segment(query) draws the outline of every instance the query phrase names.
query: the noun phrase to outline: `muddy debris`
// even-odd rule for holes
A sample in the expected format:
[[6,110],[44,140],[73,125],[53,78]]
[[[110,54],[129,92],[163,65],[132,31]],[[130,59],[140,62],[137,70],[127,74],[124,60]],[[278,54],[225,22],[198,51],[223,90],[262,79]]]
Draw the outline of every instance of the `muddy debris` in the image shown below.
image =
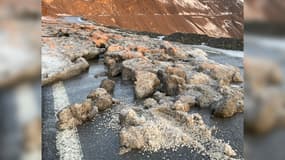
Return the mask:
[[170,66],[166,68],[165,73],[168,75],[175,75],[182,78],[182,79],[186,80],[186,72],[180,68],[178,67],[172,67]]
[[201,49],[195,48],[197,49],[192,49],[194,50],[189,52],[190,56],[198,60],[207,60],[208,54]]
[[204,84],[207,85],[215,85],[215,83],[213,79],[209,76],[206,74],[199,72],[195,73],[191,74],[191,75],[187,80],[187,84],[196,85]]
[[157,101],[159,105],[163,106],[167,107],[166,106],[170,108],[172,107],[175,101],[175,97],[167,96],[166,94],[159,91],[156,91],[153,96],[153,98]]
[[149,110],[140,115],[135,110],[129,109],[126,111],[122,111],[120,122],[123,123],[123,127],[120,132],[121,154],[131,151],[133,149],[137,149],[145,151],[152,151],[156,152],[162,149],[174,149],[182,146],[192,148],[198,151],[203,153],[212,159],[230,159],[236,156],[236,152],[232,148],[231,146],[221,140],[216,138],[212,136],[212,128],[208,127],[204,122],[202,118],[199,114],[188,114],[184,112],[174,111],[168,108],[164,107],[157,107]]
[[[245,72],[245,78],[248,83],[249,83],[248,87],[251,87],[251,92],[258,92],[260,88],[261,90],[267,87],[276,86],[280,85],[282,83],[283,79],[281,68],[275,63],[270,61],[267,59],[265,59],[245,58],[244,63],[246,69]],[[258,71],[260,72],[255,72]]]
[[280,91],[278,87],[267,87],[262,90],[259,89],[260,92],[257,92],[251,95],[250,94],[251,98],[245,98],[245,104],[246,102],[245,108],[246,112],[245,113],[245,126],[248,132],[248,133],[261,134],[265,134],[271,131],[273,128],[284,127],[285,107],[284,92]]
[[97,48],[108,48],[109,44],[109,37],[107,35],[100,31],[95,31],[97,32],[93,32],[92,39],[94,43],[95,43]]
[[143,56],[143,54],[141,52],[130,50],[130,48],[126,48],[122,46],[118,45],[111,45],[108,49],[105,55],[105,64],[107,65],[109,72],[109,76],[114,77],[119,75],[122,71],[122,62],[125,60],[135,58],[142,58]]
[[184,90],[185,86],[185,79],[182,78],[176,75],[167,75],[165,79],[165,83],[164,84],[165,90],[167,95],[172,96],[179,95]]
[[180,96],[176,102],[174,104],[172,108],[178,111],[180,111],[189,112],[191,108],[192,106],[193,108],[196,104],[196,100],[195,97],[191,96]]
[[195,97],[196,102],[199,107],[204,108],[208,108],[214,103],[222,99],[223,97],[215,88],[207,85],[188,85],[186,90],[181,94],[184,95],[189,95]]
[[109,79],[106,79],[102,80],[102,81],[100,85],[100,88],[104,88],[109,94],[113,94],[113,93],[115,86],[115,81]]
[[138,58],[133,58],[135,59],[126,60],[122,63],[123,67],[122,72],[122,79],[125,80],[130,80],[134,81],[135,79],[135,72],[138,71],[148,71],[154,73],[155,73],[154,69],[155,69],[154,63],[153,65],[150,60],[146,59]]
[[[107,49],[108,45],[104,45],[100,44],[99,47],[97,41],[93,42],[88,36],[92,35],[90,28],[76,25],[68,25],[58,20],[51,22],[47,21],[42,24],[44,35],[41,39],[43,43],[41,48],[42,56],[42,71],[41,75],[42,79],[42,85],[45,85],[60,81],[65,80],[78,75],[88,69],[89,65],[88,60],[92,60],[98,58],[99,55],[105,53]],[[100,40],[104,39],[103,35],[94,39],[102,41]],[[59,24],[61,25],[54,25]]]
[[[239,68],[228,65],[224,65],[208,59],[206,54],[203,50],[195,49],[188,45],[181,45],[151,38],[147,36],[136,35],[92,24],[88,25],[55,25],[51,23],[44,24],[47,45],[43,46],[43,69],[42,74],[43,84],[47,84],[73,77],[88,69],[89,65],[87,60],[104,56],[104,63],[108,70],[107,73],[101,73],[94,76],[96,77],[108,75],[109,79],[105,79],[101,82],[100,87],[90,92],[86,99],[83,103],[70,105],[58,113],[58,128],[62,130],[72,128],[94,118],[97,113],[108,113],[113,119],[114,124],[118,129],[122,154],[136,149],[144,151],[154,152],[165,149],[176,149],[180,147],[189,147],[191,151],[195,151],[210,159],[234,159],[237,155],[236,151],[227,143],[213,136],[214,127],[207,126],[199,113],[191,113],[191,109],[195,107],[205,108],[213,111],[213,115],[223,118],[229,118],[244,110],[243,102],[244,94],[242,85],[243,79]],[[110,80],[114,77],[120,78],[124,81],[129,81],[134,87],[135,102],[118,101],[112,98],[116,81]],[[55,35],[60,28],[66,28],[63,35],[54,39]],[[80,49],[79,42],[87,46]],[[62,42],[68,39],[72,42]]]
[[234,114],[243,112],[244,110],[244,94],[242,88],[235,89],[228,87],[223,87],[221,90],[222,94],[224,95],[223,98],[219,101],[212,105],[213,111],[213,113],[215,116],[225,118],[232,117]]
[[171,57],[178,59],[186,59],[188,56],[184,51],[179,48],[176,47],[169,42],[165,41],[160,47],[160,49],[163,49],[165,54],[169,55]]
[[122,110],[119,116],[120,124],[124,126],[137,126],[143,124],[145,122],[145,118],[143,116],[139,116],[135,110],[131,108],[126,108]]
[[113,103],[113,99],[111,95],[103,88],[98,88],[90,92],[90,94],[86,97],[89,98],[93,101],[95,106],[97,107],[99,111],[103,111],[107,109],[112,107],[114,102]]
[[199,65],[199,70],[209,75],[214,79],[217,80],[220,85],[229,85],[232,83],[239,83],[243,82],[243,78],[238,68],[232,66],[220,64],[210,61],[203,61],[197,65]]
[[153,108],[158,106],[158,104],[156,100],[152,98],[146,98],[148,99],[144,100],[144,107],[147,109]]
[[187,103],[183,102],[179,100],[175,102],[173,106],[173,110],[174,109],[178,111],[180,111],[189,112],[190,110],[190,105]]
[[91,99],[88,99],[83,102],[84,103],[78,104],[74,104],[66,107],[57,114],[58,119],[57,126],[59,130],[71,129],[77,126],[82,124],[87,121],[93,119],[98,112],[98,108],[97,107],[92,105],[92,103]]
[[97,88],[89,94],[87,98],[83,103],[79,104],[73,104],[66,107],[60,111],[59,111],[57,115],[58,119],[57,125],[59,130],[62,130],[71,129],[75,127],[93,119],[99,111],[103,111],[113,106],[113,104],[119,104],[118,100],[113,99],[111,95],[103,88]]
[[[244,117],[246,133],[258,135],[262,135],[270,133],[274,129],[284,128],[285,124],[285,101],[284,99],[285,95],[281,88],[284,88],[282,83],[284,80],[282,73],[282,68],[278,67],[276,63],[267,59],[258,58],[258,59],[251,57],[246,57],[244,63],[246,68],[245,73],[245,78],[248,83],[245,87],[245,108]],[[260,72],[256,72],[257,69]]]
[[160,84],[160,80],[158,78],[156,74],[150,72],[144,71],[138,71],[136,72],[135,73],[135,80],[136,78],[135,85],[135,92],[136,98],[140,99],[148,97],[152,95],[156,90]]

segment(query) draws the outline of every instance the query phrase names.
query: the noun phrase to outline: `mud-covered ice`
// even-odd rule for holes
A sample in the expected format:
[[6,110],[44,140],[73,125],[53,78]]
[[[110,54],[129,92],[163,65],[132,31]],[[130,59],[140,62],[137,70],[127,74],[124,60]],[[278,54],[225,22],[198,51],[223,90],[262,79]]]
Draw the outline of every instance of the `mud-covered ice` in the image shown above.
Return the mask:
[[[59,20],[49,19],[48,23],[43,23],[42,28],[43,26],[41,41],[43,42],[41,47],[42,55],[42,71],[41,75],[42,79],[42,84],[45,85],[63,80],[65,80],[78,75],[88,69],[89,65],[88,60],[96,58],[101,54],[105,52],[106,48],[102,47],[98,48],[91,37],[92,33],[84,32],[79,32],[70,24],[66,24],[66,21]],[[61,24],[62,26],[58,28],[56,25],[53,25],[53,22]]]
[[68,79],[74,76],[78,75],[87,69],[88,69],[89,65],[87,61],[83,58],[79,58],[75,61],[73,62],[68,58],[63,55],[58,54],[54,54],[52,55],[48,54],[46,55],[42,55],[42,84],[44,85],[52,83],[57,81],[64,80]]

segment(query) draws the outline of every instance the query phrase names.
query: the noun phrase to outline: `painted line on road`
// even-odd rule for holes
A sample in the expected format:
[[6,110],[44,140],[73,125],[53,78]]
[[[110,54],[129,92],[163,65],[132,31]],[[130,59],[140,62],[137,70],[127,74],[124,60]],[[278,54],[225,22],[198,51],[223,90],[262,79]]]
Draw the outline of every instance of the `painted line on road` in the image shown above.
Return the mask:
[[[57,148],[60,160],[79,160],[83,159],[83,154],[80,142],[78,133],[77,128],[74,128],[74,129],[62,131],[57,131],[56,136],[56,148]],[[54,103],[54,107],[55,115],[62,109],[70,104],[63,82],[58,82],[60,83],[57,83],[52,86]]]
[[[18,85],[15,91],[15,95],[17,107],[17,114],[18,122],[21,127],[23,127],[31,123],[39,118],[40,118],[40,108],[37,104],[36,101],[35,90],[33,90],[33,86],[30,84],[23,84],[19,86]],[[42,159],[41,154],[41,152],[40,148],[37,148],[26,152],[22,152],[21,155],[21,160],[41,159]],[[34,137],[37,138],[41,138],[39,137]]]
[[20,125],[24,125],[39,117],[40,115],[40,109],[37,105],[36,102],[36,98],[34,94],[34,91],[31,85],[29,84],[24,84],[17,87],[15,92],[16,100],[16,101],[18,108],[17,112],[19,120]]

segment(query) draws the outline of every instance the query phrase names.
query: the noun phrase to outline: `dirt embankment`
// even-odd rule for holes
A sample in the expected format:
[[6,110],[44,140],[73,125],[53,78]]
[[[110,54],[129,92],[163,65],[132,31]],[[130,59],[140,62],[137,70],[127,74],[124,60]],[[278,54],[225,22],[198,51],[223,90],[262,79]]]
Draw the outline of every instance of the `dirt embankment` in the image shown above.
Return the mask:
[[176,0],[172,1],[162,0],[146,0],[142,1],[120,0],[87,0],[89,1],[74,0],[71,4],[69,0],[43,0],[42,5],[42,14],[45,16],[55,16],[61,14],[67,14],[75,16],[80,16],[94,21],[98,23],[110,26],[116,26],[122,28],[139,31],[144,31],[158,33],[167,35],[178,32],[185,33],[190,33],[207,35],[211,37],[224,37],[242,39],[243,35],[243,1],[239,0],[214,0],[210,1],[206,0]]

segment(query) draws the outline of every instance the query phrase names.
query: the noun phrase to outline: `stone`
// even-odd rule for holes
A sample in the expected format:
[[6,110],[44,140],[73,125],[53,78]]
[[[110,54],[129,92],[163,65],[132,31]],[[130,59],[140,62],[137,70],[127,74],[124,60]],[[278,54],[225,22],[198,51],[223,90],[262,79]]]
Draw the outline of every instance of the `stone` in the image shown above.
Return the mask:
[[92,101],[89,99],[88,99],[81,104],[75,104],[65,107],[63,110],[59,111],[57,115],[58,119],[57,125],[60,130],[71,129],[89,120],[93,119],[98,111],[97,107],[92,105]]
[[160,82],[156,74],[150,72],[144,71],[139,71],[135,72],[136,81],[135,82],[135,93],[137,98],[140,99],[145,98],[151,96],[156,90],[158,86],[159,88]]
[[103,111],[107,109],[112,107],[113,105],[113,100],[111,95],[103,88],[97,88],[97,89],[91,92],[87,97],[88,98],[89,98],[94,102],[95,106],[97,106],[99,111]]
[[143,46],[133,46],[128,49],[139,52],[143,54],[151,52],[150,49]]
[[105,63],[108,67],[109,73],[109,75],[113,77],[119,75],[122,71],[122,62],[125,60],[136,58],[143,58],[143,54],[141,52],[133,51],[128,48],[124,47],[120,45],[111,45],[105,54]]
[[214,83],[212,79],[206,74],[199,72],[195,73],[191,76],[191,77],[187,79],[187,83],[193,85],[198,85],[203,84],[207,85],[212,84]]
[[143,124],[145,122],[145,118],[143,116],[139,117],[135,110],[131,108],[125,108],[127,109],[123,109],[120,113],[119,117],[120,123],[121,124],[125,126],[137,126]]
[[115,57],[113,56],[119,57],[123,60],[131,59],[136,58],[143,58],[144,56],[142,52],[138,51],[135,49],[129,47],[125,47],[120,45],[111,45],[108,49],[106,55],[107,56],[111,56]]
[[93,42],[95,43],[97,48],[108,48],[109,42],[108,44],[109,37],[104,33],[100,31],[97,31],[93,33],[92,38]]
[[104,88],[109,94],[112,94],[114,90],[115,85],[115,81],[109,79],[105,79],[101,82],[100,87],[100,88]]
[[252,90],[257,91],[264,88],[265,87],[281,84],[283,80],[283,76],[281,68],[275,62],[271,61],[268,59],[254,58],[246,57],[244,61],[245,74],[245,78],[249,85]]
[[285,116],[284,107],[285,102],[284,97],[284,92],[278,87],[267,87],[262,90],[253,94],[251,92],[250,96],[247,92],[245,96],[246,104],[244,107],[246,107],[246,112],[244,112],[244,117],[246,130],[249,132],[260,135],[260,134],[264,134],[269,133],[276,127],[283,127],[281,123],[284,123]]
[[240,71],[236,71],[232,78],[232,82],[237,83],[242,83],[244,80],[242,75]]
[[176,111],[180,111],[189,112],[191,107],[194,107],[196,103],[195,97],[191,96],[180,96],[178,100],[174,103],[173,109],[178,110]]
[[166,66],[165,71],[161,70],[161,69],[157,71],[157,74],[159,78],[162,83],[161,90],[165,92],[167,96],[175,96],[182,92],[183,91],[186,83],[186,75],[185,71],[178,67],[176,67]]
[[212,109],[213,107],[213,112],[216,117],[220,117],[225,118],[231,117],[237,113],[242,112],[243,112],[244,108],[244,95],[242,89],[226,87],[224,87],[222,88],[223,98],[220,100],[213,104]]
[[154,107],[158,106],[158,104],[156,100],[152,98],[147,98],[144,102],[144,107],[148,109],[150,108],[154,108]]
[[208,56],[206,52],[205,52],[201,49],[196,48],[194,49],[193,50],[188,52],[191,56],[191,57],[201,60],[207,60],[208,59],[207,56]]
[[165,89],[166,95],[171,96],[175,96],[182,92],[183,88],[184,90],[185,83],[185,79],[182,78],[176,75],[167,75],[165,81],[164,87]]
[[70,109],[70,108],[67,107],[62,110],[57,114],[58,120],[57,125],[58,129],[63,130],[67,129],[71,129],[80,124],[81,124],[80,121],[79,121],[75,118],[74,118]]
[[108,75],[112,77],[118,76],[121,73],[122,69],[122,59],[120,57],[116,56],[109,56],[106,54],[105,53],[104,62],[106,65],[108,69]]
[[97,107],[93,107],[92,104],[91,100],[88,99],[81,104],[76,104],[70,107],[72,115],[73,115],[73,117],[83,122],[88,121],[86,120],[91,120],[95,115],[98,111]]
[[163,106],[169,108],[173,107],[175,101],[175,97],[166,96],[166,94],[159,91],[157,91],[153,94],[153,98],[158,102],[159,106]]
[[218,81],[221,86],[225,85],[229,85],[232,83],[239,83],[243,82],[243,78],[240,73],[240,70],[237,68],[233,66],[225,65],[216,63],[212,61],[201,61],[203,62],[199,63],[199,70],[200,70],[209,75],[214,79]]
[[236,153],[229,144],[225,144],[224,147],[224,152],[227,156],[232,157],[236,156],[237,154]]
[[143,135],[140,130],[136,130],[138,129],[132,126],[128,128],[123,128],[120,133],[120,145],[123,147],[131,149],[142,149],[144,147],[145,141]]
[[197,105],[202,108],[209,107],[214,103],[222,99],[223,97],[219,92],[212,87],[207,85],[192,85],[187,87],[186,91],[182,94],[185,95],[196,97],[195,98],[197,102]]
[[176,67],[169,67],[171,66],[167,67],[165,71],[167,75],[175,75],[184,79],[185,81],[186,79],[186,75],[185,71],[180,68]]
[[111,53],[120,51],[124,50],[124,47],[120,45],[111,45],[108,47],[108,51],[107,49],[108,53],[112,52]]
[[194,96],[185,95],[181,95],[180,97],[179,95],[179,99],[177,99],[184,103],[186,103],[190,105],[190,107],[192,107],[196,104],[196,100]]
[[162,92],[158,91],[157,91],[153,94],[153,98],[157,101],[159,101],[165,97],[166,97],[166,94]]
[[106,50],[105,48],[94,48],[94,50],[90,51],[86,50],[82,53],[84,53],[83,57],[87,60],[91,60],[97,58],[98,58],[99,55],[104,53]]
[[182,101],[179,100],[175,102],[173,108],[174,109],[177,111],[189,112],[190,110],[190,105],[187,103],[182,102]]
[[125,80],[135,80],[135,72],[138,71],[148,71],[154,73],[156,73],[155,68],[156,68],[154,64],[152,64],[150,60],[141,58],[135,58],[133,59],[125,60],[122,64],[122,79]]

